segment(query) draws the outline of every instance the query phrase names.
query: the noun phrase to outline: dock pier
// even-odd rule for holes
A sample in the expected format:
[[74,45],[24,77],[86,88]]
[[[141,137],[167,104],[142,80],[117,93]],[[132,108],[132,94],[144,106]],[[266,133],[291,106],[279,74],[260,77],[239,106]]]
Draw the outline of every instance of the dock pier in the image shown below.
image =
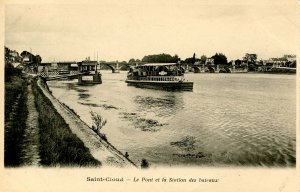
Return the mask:
[[84,85],[85,84],[102,84],[102,80],[101,75],[97,68],[98,62],[96,61],[84,60],[86,61],[78,62],[79,63],[71,62],[61,62],[57,63],[57,68],[53,70],[49,71],[48,67],[43,67],[43,69],[36,74],[41,77],[46,80],[44,81],[59,80],[67,80],[78,79],[78,84]]

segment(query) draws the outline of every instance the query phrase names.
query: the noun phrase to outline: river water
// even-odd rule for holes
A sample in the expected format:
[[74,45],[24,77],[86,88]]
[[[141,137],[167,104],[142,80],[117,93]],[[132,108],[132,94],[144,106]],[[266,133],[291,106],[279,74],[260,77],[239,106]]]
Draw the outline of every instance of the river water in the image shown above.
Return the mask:
[[103,84],[98,85],[82,86],[77,85],[77,80],[69,81],[53,81],[47,83],[54,96],[74,110],[88,125],[92,125],[90,111],[100,113],[108,122],[102,129],[111,143],[123,153],[128,152],[129,158],[138,165],[144,157],[152,167],[179,166],[216,166],[220,167],[237,166],[251,166],[286,167],[295,166],[296,160],[296,75],[250,74],[214,74],[204,73],[196,74],[190,73],[185,75],[186,79],[194,82],[194,90],[190,92],[171,92],[159,90],[136,88],[125,84],[126,72],[113,74],[109,71],[102,71]]

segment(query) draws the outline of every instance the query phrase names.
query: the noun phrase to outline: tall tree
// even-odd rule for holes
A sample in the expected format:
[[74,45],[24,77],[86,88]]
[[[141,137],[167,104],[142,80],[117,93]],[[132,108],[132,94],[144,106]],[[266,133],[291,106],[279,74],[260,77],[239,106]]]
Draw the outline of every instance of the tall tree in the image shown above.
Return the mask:
[[253,63],[254,64],[256,62],[257,58],[257,54],[252,54],[246,53],[244,57],[242,58],[249,63]]
[[41,55],[37,55],[35,56],[34,57],[34,61],[36,64],[40,64],[42,60],[43,59],[39,56]]
[[130,63],[135,63],[136,62],[134,58],[132,58],[127,62]]
[[195,64],[196,61],[200,61],[200,59],[198,58],[196,58],[196,54],[194,53],[192,57],[189,57],[184,60],[185,63],[191,64]]
[[227,64],[227,57],[222,53],[217,53],[213,56],[212,57],[214,60],[214,64]]
[[197,62],[196,61],[196,54],[194,52],[193,57],[193,63]]
[[174,63],[175,61],[176,63],[181,60],[177,54],[175,54],[173,58],[174,59]]
[[204,63],[205,65],[206,59],[207,61],[207,56],[203,55],[200,57],[200,60],[203,65]]

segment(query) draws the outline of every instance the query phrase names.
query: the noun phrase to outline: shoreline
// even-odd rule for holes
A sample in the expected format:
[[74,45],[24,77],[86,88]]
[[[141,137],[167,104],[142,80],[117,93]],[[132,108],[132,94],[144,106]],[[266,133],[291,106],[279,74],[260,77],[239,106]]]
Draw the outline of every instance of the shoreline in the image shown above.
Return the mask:
[[118,150],[110,143],[102,139],[83,121],[67,106],[54,97],[49,90],[47,83],[42,83],[40,77],[37,81],[38,86],[42,91],[45,96],[50,100],[56,110],[69,126],[71,130],[84,144],[90,151],[91,155],[102,163],[102,166],[117,167],[138,167],[134,163]]

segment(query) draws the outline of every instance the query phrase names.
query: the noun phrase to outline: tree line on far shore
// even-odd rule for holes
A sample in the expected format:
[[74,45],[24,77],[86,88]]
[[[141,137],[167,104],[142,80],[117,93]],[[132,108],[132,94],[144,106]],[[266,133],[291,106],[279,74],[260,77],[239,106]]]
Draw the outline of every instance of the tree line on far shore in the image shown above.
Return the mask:
[[[176,53],[173,57],[171,54],[162,53],[158,54],[145,55],[141,60],[132,58],[128,61],[120,61],[122,62],[114,61],[115,62],[100,61],[100,63],[116,63],[116,62],[120,64],[121,69],[127,69],[129,65],[133,65],[147,63],[177,63],[179,62],[183,64],[194,65],[194,64],[198,65],[202,65],[204,64],[208,66],[215,65],[222,65],[220,66],[230,67],[234,65],[239,68],[247,67],[249,71],[255,71],[258,67],[266,63],[268,60],[262,61],[264,60],[258,60],[258,55],[254,53],[246,53],[243,58],[232,61],[228,61],[227,56],[223,53],[216,53],[209,57],[205,55],[202,55],[198,58],[194,52],[191,56],[184,59],[181,59]],[[35,64],[38,65],[42,62],[41,56],[33,54],[25,50],[21,54],[16,56],[12,56],[12,52],[16,52],[9,49],[10,48],[5,47],[5,59],[14,61],[19,62],[24,62],[26,57],[27,59],[26,63],[29,65]],[[296,68],[296,55],[287,55],[287,54],[277,58],[270,58],[269,61],[269,65],[272,65],[272,63],[277,62],[284,63],[283,66],[287,67]],[[106,66],[102,66],[106,69],[110,69]],[[294,58],[291,62],[290,58]],[[11,63],[10,61],[5,63]]]
[[[173,57],[172,55],[163,53],[164,54],[159,54],[147,55],[142,58],[142,60],[137,59],[133,59],[133,58],[128,61],[128,64],[132,64],[137,63],[137,64],[144,63],[175,63],[180,62],[186,64],[192,65],[194,64],[199,65],[204,64],[211,65],[211,64],[227,66],[228,67],[235,65],[237,67],[242,67],[247,64],[249,70],[255,70],[259,65],[263,65],[265,61],[261,60],[258,60],[258,58],[257,54],[250,53],[246,53],[243,58],[232,61],[228,61],[227,57],[225,54],[221,53],[215,53],[213,56],[209,57],[205,56],[207,55],[202,55],[198,58],[194,52],[193,57],[189,57],[185,59],[181,59],[176,53]],[[283,62],[285,66],[289,67],[296,68],[296,60],[294,59],[294,61],[290,61],[289,58],[295,58],[297,57],[294,55],[288,55],[286,54],[281,57],[275,58],[271,58],[266,62]],[[127,61],[122,61],[124,62],[120,62],[120,64],[127,64]]]

